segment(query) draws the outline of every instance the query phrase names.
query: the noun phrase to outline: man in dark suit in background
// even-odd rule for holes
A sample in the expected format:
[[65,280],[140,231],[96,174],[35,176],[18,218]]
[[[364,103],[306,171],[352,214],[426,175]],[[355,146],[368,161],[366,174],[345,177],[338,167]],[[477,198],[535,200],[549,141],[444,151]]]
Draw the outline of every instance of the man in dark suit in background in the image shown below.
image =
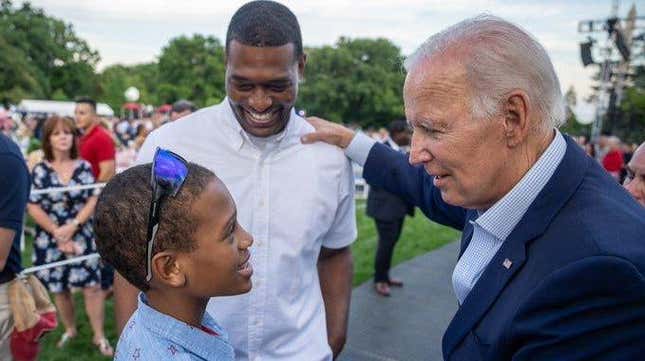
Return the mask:
[[543,47],[528,33],[511,22],[485,15],[462,21],[429,38],[406,62],[407,74],[404,89],[406,118],[414,128],[409,159],[362,134],[319,119],[309,119],[317,131],[302,138],[305,143],[322,140],[345,148],[345,153],[364,168],[363,176],[369,185],[381,187],[416,205],[432,220],[462,231],[461,250],[451,281],[460,306],[444,335],[442,345],[444,359],[453,361],[504,360],[642,360],[645,350],[645,210],[570,138],[556,129],[565,119],[560,85],[552,63]]
[[[402,287],[404,282],[390,277],[389,272],[394,248],[401,234],[405,216],[414,214],[414,206],[403,199],[378,187],[371,187],[368,194],[366,212],[368,216],[374,219],[378,235],[378,245],[375,257],[375,272],[374,281],[376,292],[382,296],[390,296],[390,286]],[[403,153],[410,143],[410,129],[405,120],[397,120],[390,123],[389,128],[389,136],[383,141],[384,145]]]

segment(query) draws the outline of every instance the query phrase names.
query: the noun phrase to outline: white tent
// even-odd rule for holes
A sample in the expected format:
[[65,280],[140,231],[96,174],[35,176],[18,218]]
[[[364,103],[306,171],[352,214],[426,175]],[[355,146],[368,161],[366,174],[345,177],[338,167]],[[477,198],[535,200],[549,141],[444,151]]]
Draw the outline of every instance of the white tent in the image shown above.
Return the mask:
[[[37,113],[56,114],[60,116],[74,116],[75,102],[42,100],[23,100],[18,105],[16,110],[21,112],[32,113]],[[114,116],[114,112],[111,107],[103,103],[97,103],[97,114],[101,116],[107,116],[109,117]]]

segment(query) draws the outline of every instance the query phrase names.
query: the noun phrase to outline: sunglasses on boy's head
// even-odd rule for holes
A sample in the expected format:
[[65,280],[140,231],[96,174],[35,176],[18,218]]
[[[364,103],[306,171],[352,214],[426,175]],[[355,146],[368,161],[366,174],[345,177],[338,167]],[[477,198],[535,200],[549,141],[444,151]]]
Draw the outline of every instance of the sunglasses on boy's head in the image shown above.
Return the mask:
[[159,225],[160,213],[160,208],[163,201],[169,196],[175,196],[183,185],[188,174],[187,161],[180,156],[168,150],[157,148],[153,160],[151,172],[151,186],[153,191],[148,220],[147,236],[146,281],[149,282],[152,278],[151,264],[152,258],[152,252]]

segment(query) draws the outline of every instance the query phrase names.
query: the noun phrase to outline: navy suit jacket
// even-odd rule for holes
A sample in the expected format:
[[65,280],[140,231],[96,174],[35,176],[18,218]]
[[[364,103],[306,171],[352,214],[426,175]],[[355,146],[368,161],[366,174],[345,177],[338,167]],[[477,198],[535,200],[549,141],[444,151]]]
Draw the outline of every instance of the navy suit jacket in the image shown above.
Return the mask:
[[[369,217],[373,218],[378,221],[387,221],[391,222],[397,220],[403,219],[407,215],[414,216],[414,206],[403,199],[378,187],[370,187],[367,198],[366,213]],[[388,141],[382,144],[388,147],[392,148]]]
[[[446,360],[645,360],[645,210],[568,136],[565,156],[552,177],[489,264],[455,315],[444,335],[442,343],[443,355]],[[446,204],[423,168],[411,166],[405,157],[377,143],[370,151],[364,170],[364,177],[370,185],[381,187],[404,198],[421,209],[431,220],[463,231],[460,257],[472,237],[473,228],[468,221],[476,217],[476,212]],[[508,268],[503,265],[507,259],[511,262]]]

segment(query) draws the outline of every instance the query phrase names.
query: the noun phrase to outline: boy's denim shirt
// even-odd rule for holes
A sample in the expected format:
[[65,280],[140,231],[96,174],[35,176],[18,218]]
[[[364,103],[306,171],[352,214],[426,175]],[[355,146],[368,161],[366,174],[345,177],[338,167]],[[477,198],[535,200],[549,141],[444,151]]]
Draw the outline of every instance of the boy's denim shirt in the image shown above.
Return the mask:
[[234,361],[234,351],[225,332],[206,311],[201,324],[214,333],[194,327],[156,310],[150,307],[144,294],[140,292],[138,302],[138,307],[127,323],[118,341],[114,360],[119,361],[195,360]]

